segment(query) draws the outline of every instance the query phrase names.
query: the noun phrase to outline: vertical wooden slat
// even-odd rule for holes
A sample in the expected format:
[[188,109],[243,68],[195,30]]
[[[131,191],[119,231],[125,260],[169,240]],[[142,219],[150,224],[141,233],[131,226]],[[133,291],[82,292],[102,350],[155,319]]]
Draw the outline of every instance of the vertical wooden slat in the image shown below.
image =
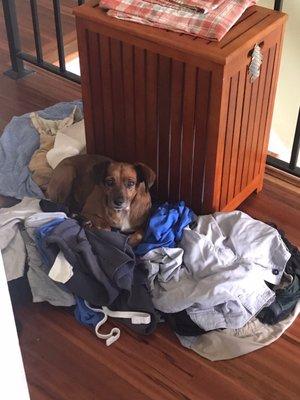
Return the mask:
[[232,153],[232,148],[234,125],[235,117],[237,102],[238,78],[237,74],[230,78],[230,85],[229,102],[227,118],[225,143],[223,165],[223,169],[221,189],[220,206],[221,209],[226,205],[227,201],[227,197],[229,178],[230,168],[230,164]]
[[123,44],[118,40],[114,39],[110,39],[111,45],[111,62],[112,84],[113,109],[114,127],[114,136],[115,140],[114,147],[115,159],[118,161],[126,161],[128,154],[123,152],[126,148],[125,123],[125,104],[124,100],[123,77],[123,71],[122,67],[123,61],[122,48]]
[[196,87],[197,69],[193,66],[187,64],[185,68],[184,83],[183,106],[183,121],[182,125],[183,131],[182,143],[181,166],[180,193],[181,197],[185,199],[186,203],[190,206],[191,202],[192,178],[192,171],[194,151],[194,124],[195,102]]
[[171,78],[170,74],[171,70],[171,60],[168,58],[163,56],[159,56],[158,61],[158,133],[159,171],[158,191],[161,199],[168,200],[169,188],[169,172],[170,150],[170,88]]
[[204,176],[205,158],[210,156],[206,154],[206,139],[207,131],[208,113],[211,78],[211,72],[198,69],[198,80],[196,98],[195,121],[195,145],[193,169],[192,196],[192,208],[198,213],[200,213],[202,208],[202,196],[204,181],[203,183]]
[[149,51],[146,56],[146,127],[147,131],[146,140],[146,162],[157,174],[157,178],[156,183],[154,189],[158,190],[157,189],[158,185],[159,178],[160,179],[158,167],[158,151],[157,128],[158,123],[157,118],[157,54],[153,53]]
[[136,132],[135,136],[136,148],[136,161],[145,161],[146,157],[146,93],[146,69],[145,60],[146,54],[145,50],[135,47],[134,50],[134,89],[135,111],[135,120]]
[[123,45],[123,84],[124,98],[125,118],[125,122],[124,131],[125,139],[123,143],[124,148],[123,149],[124,154],[126,154],[126,161],[130,162],[132,163],[136,161],[136,149],[135,126],[135,121],[134,86],[134,58],[133,47],[125,43]]
[[104,141],[103,116],[103,97],[101,87],[102,78],[101,75],[100,54],[99,49],[99,35],[96,33],[90,31],[88,34],[89,46],[89,50],[91,54],[96,55],[96,57],[93,57],[93,62],[90,61],[90,78],[92,83],[91,86],[91,93],[93,108],[93,123],[95,135],[94,144],[95,148],[93,153],[103,154],[105,149]]
[[232,145],[229,175],[228,188],[227,199],[227,203],[233,199],[235,187],[236,175],[239,171],[237,170],[237,166],[239,154],[239,148],[241,128],[242,109],[243,101],[245,81],[245,75],[242,70],[238,74],[238,83],[236,104],[236,108],[234,126]]
[[261,128],[261,121],[262,109],[264,98],[264,94],[266,74],[268,73],[267,66],[267,60],[264,60],[261,69],[258,85],[258,93],[256,103],[256,109],[254,119],[253,136],[252,145],[250,151],[250,159],[248,173],[248,184],[253,180],[254,176],[255,163],[259,136],[263,136],[263,132]]
[[265,165],[267,154],[267,149],[272,119],[276,88],[273,83],[274,81],[277,82],[279,70],[279,57],[278,52],[280,55],[282,48],[282,41],[280,46],[276,45],[272,48],[270,53],[272,74],[271,72],[270,82],[268,82],[269,91],[268,92],[268,103],[266,111],[266,120],[264,130],[264,140],[261,147],[261,154],[259,174],[261,174],[263,179],[263,174],[265,169]]
[[83,107],[85,119],[85,124],[87,147],[87,153],[94,153],[95,145],[94,137],[93,114],[93,106],[91,96],[91,87],[90,85],[91,81],[90,77],[89,58],[88,32],[83,23],[79,18],[76,18],[76,26],[78,42],[78,48],[81,54],[80,61],[82,89]]
[[180,181],[181,159],[182,113],[182,108],[183,98],[182,93],[184,73],[184,64],[178,61],[174,60],[172,62],[172,71],[171,75],[172,79],[171,86],[171,105],[170,126],[171,134],[170,157],[170,191],[169,195],[170,201],[174,202],[180,200]]
[[251,93],[250,102],[249,117],[246,138],[246,144],[244,157],[244,161],[242,173],[242,179],[241,190],[245,188],[247,186],[248,180],[248,175],[250,159],[250,155],[253,137],[254,116],[255,114],[256,103],[258,88],[258,80],[257,80],[252,83],[251,84]]
[[103,117],[105,137],[105,150],[103,154],[110,157],[115,158],[114,143],[114,128],[113,107],[112,96],[111,75],[110,60],[111,62],[110,49],[110,40],[107,36],[100,35],[99,41],[100,49],[100,55],[101,53],[100,61],[102,77],[103,108]]
[[229,87],[230,80],[228,78],[224,79],[224,66],[218,66],[212,70],[211,81],[211,86],[209,99],[207,137],[206,152],[207,156],[205,162],[205,172],[203,198],[203,212],[208,213],[214,211],[220,210],[220,198],[222,183],[222,176],[224,152],[227,109],[228,111]]
[[246,143],[247,135],[247,130],[250,106],[251,90],[252,87],[248,75],[247,67],[244,73],[244,78],[245,82],[244,87],[243,103],[242,107],[241,128],[239,144],[239,151],[237,165],[235,185],[234,196],[235,196],[239,193],[241,189],[242,179],[242,175],[244,160]]
[[269,99],[272,85],[272,80],[271,80],[274,68],[275,56],[275,46],[269,50],[268,63],[268,71],[265,82],[265,90],[264,97],[265,101],[263,102],[262,109],[261,127],[261,131],[258,143],[258,147],[255,164],[255,175],[258,175],[261,171],[261,166],[262,168],[261,162],[263,155],[264,146],[263,145],[265,138],[267,121],[269,117],[268,114]]

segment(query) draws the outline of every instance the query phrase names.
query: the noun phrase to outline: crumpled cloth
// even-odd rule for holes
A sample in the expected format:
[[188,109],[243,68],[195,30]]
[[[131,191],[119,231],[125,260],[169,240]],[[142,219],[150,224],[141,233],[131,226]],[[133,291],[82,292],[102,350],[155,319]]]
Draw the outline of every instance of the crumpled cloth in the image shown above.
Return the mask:
[[188,336],[177,336],[183,346],[188,348],[194,351],[201,356],[212,361],[227,360],[255,351],[269,345],[278,339],[292,324],[297,318],[300,312],[300,300],[291,314],[285,319],[274,325],[270,325],[264,324],[255,318],[246,324],[243,328],[237,329],[231,329],[217,330],[206,333],[199,336],[192,337]]
[[82,116],[81,112],[76,105],[70,114],[70,115],[62,119],[56,120],[47,119],[43,118],[36,113],[30,113],[31,122],[40,135],[40,146],[33,154],[28,166],[29,169],[32,174],[32,178],[39,187],[45,192],[53,173],[53,169],[49,164],[46,157],[49,150],[53,148],[55,141],[56,134],[64,128],[70,127],[76,120],[78,121]]
[[48,151],[46,155],[47,161],[51,168],[55,168],[62,160],[68,157],[78,155],[86,152],[86,145],[85,130],[84,119],[78,122],[73,124],[69,127],[64,128],[57,132],[55,139],[53,148]]
[[165,203],[157,207],[153,214],[150,217],[147,228],[142,241],[135,249],[135,254],[141,256],[156,248],[165,247],[175,247],[176,242],[181,240],[184,228],[196,219],[196,217],[192,210],[185,206],[185,203],[182,201],[174,205]]
[[206,39],[220,41],[229,30],[238,20],[247,8],[256,3],[256,0],[226,0],[220,3],[218,7],[212,10],[207,13],[203,13],[175,5],[166,0],[101,0],[99,4],[101,8],[108,9],[108,15],[116,18],[161,28],[194,35]]
[[[39,147],[40,137],[38,133],[31,123],[30,114],[14,117],[5,128],[0,140],[0,195],[15,197],[21,199],[27,196],[31,197],[44,198],[43,192],[33,180],[28,167],[30,160],[35,150]],[[59,103],[38,112],[39,116],[49,119],[60,119],[64,118],[70,114],[76,105],[82,110],[82,102],[79,100],[71,102],[65,102]]]

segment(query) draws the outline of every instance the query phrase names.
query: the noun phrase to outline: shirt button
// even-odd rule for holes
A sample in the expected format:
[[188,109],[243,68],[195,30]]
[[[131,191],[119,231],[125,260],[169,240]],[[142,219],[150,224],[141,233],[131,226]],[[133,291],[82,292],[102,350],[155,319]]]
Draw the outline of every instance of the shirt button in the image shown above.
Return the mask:
[[278,275],[279,274],[279,270],[277,269],[272,269],[272,273],[275,275]]

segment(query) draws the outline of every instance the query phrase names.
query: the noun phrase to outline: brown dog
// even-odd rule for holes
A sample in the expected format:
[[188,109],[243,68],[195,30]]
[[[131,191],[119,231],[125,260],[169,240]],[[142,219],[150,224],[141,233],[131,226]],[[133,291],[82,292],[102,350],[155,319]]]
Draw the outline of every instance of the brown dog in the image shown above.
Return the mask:
[[95,155],[79,155],[64,159],[55,169],[47,190],[47,196],[50,200],[68,205],[73,212],[78,212],[94,227],[98,229],[106,229],[117,228],[124,232],[131,232],[129,241],[131,245],[137,245],[142,238],[143,229],[148,217],[151,206],[151,199],[149,191],[155,180],[155,173],[147,166],[141,163],[133,164],[116,162],[106,157]]

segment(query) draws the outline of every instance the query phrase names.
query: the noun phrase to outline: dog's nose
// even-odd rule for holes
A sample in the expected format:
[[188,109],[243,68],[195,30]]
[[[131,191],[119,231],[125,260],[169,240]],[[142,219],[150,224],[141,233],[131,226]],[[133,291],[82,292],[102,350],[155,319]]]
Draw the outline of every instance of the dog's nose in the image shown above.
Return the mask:
[[114,204],[118,207],[122,206],[124,202],[124,199],[121,197],[114,199]]

